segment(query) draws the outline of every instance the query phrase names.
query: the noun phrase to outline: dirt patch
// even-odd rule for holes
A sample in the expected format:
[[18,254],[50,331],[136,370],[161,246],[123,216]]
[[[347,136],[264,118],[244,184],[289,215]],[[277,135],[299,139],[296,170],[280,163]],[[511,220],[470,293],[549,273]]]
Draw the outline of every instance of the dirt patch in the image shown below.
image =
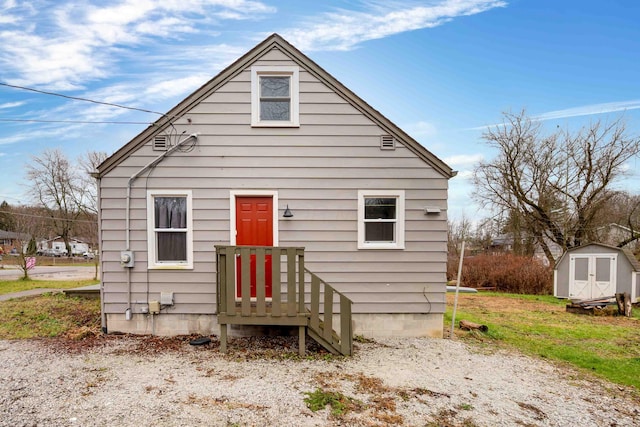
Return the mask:
[[[476,309],[480,311],[509,313],[530,312],[535,311],[553,313],[565,312],[565,308],[540,301],[527,300],[497,296],[489,296],[481,294],[459,294],[458,301],[458,307],[462,309],[465,307]],[[447,296],[447,303],[452,305],[454,300],[454,294],[449,293]]]
[[[458,301],[458,309],[462,310],[467,309],[480,312],[493,313],[504,313],[505,315],[523,313],[544,313],[553,314],[566,313],[566,309],[565,305],[557,305],[542,301],[529,300],[514,298],[503,296],[485,295],[480,293],[476,294],[459,294]],[[629,326],[629,321],[638,321],[635,319],[631,319],[615,315],[608,316],[591,316],[591,320],[594,324]],[[450,293],[447,296],[447,304],[452,306],[455,298],[454,294]]]

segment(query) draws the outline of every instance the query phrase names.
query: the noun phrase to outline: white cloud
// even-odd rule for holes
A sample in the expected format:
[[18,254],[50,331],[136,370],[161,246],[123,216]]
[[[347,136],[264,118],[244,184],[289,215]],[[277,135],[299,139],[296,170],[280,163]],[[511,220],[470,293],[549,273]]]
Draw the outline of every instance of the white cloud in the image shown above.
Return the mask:
[[456,177],[459,180],[468,180],[472,178],[473,176],[473,171],[469,170],[465,170],[463,171],[459,171]]
[[474,154],[466,154],[449,156],[444,158],[445,163],[453,167],[465,167],[472,166],[481,161],[484,160],[484,155],[480,153]]
[[0,104],[0,109],[6,109],[18,107],[23,105],[27,102],[21,101],[17,102],[12,102]]
[[166,99],[189,93],[201,86],[211,78],[211,76],[203,74],[198,75],[192,75],[181,78],[161,81],[150,85],[145,89],[144,94],[154,99]]
[[148,0],[124,0],[115,5],[103,6],[88,5],[83,1],[73,1],[30,10],[11,2],[6,2],[0,9],[2,16],[8,16],[15,11],[15,18],[0,30],[0,68],[4,69],[4,81],[25,86],[46,86],[50,89],[59,90],[81,89],[91,81],[108,77],[116,73],[119,64],[118,59],[125,48],[133,49],[159,37],[176,39],[186,34],[208,30],[219,19],[248,19],[265,14],[276,12],[274,8],[259,1],[243,0],[170,0],[161,2]]
[[507,6],[506,0],[443,0],[438,3],[427,6],[407,6],[398,2],[391,2],[386,6],[376,5],[371,12],[359,12],[344,10],[337,12],[324,14],[297,28],[282,32],[286,38],[303,51],[326,50],[352,50],[361,42],[381,38],[408,31],[436,27],[461,16],[468,16],[484,12],[494,8]]
[[421,121],[407,126],[407,131],[411,136],[416,137],[431,137],[437,135],[437,130],[436,126],[432,123],[424,121]]
[[595,104],[559,110],[544,113],[532,116],[532,120],[541,121],[582,116],[611,113],[629,110],[640,109],[640,100],[632,100],[626,101],[614,102]]
[[[568,118],[575,117],[622,112],[630,110],[640,109],[640,100],[630,100],[628,101],[622,101],[605,103],[593,104],[552,111],[530,116],[530,120],[539,122],[543,121]],[[484,130],[488,128],[505,125],[505,123],[495,123],[466,129],[467,130]]]

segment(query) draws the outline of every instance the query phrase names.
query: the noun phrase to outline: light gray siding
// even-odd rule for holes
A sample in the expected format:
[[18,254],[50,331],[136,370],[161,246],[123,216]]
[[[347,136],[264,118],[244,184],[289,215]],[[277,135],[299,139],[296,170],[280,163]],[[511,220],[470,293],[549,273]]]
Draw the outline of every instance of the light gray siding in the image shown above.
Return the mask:
[[[177,151],[166,158],[155,168],[134,181],[131,193],[131,248],[135,253],[136,264],[130,273],[132,300],[146,303],[149,295],[156,300],[161,291],[174,291],[175,304],[170,313],[215,313],[215,244],[230,244],[230,190],[271,190],[279,192],[279,246],[304,246],[306,266],[354,301],[353,313],[443,313],[445,305],[447,179],[400,143],[395,150],[380,150],[380,136],[388,133],[309,72],[300,69],[300,128],[251,128],[250,71],[243,71],[195,106],[175,123],[177,132],[199,133],[197,144],[190,152]],[[125,245],[125,193],[128,179],[160,154],[148,142],[103,176],[101,182],[102,262],[106,313],[123,313],[127,305],[127,273],[119,263],[119,254]],[[192,270],[147,270],[147,231],[146,190],[193,190],[194,261]],[[357,215],[358,189],[405,190],[405,250],[357,250]],[[292,61],[280,51],[272,50],[254,65],[294,65]],[[443,210],[440,215],[424,215],[424,206],[437,206]],[[282,213],[286,204],[294,212],[294,218],[282,219]],[[140,307],[133,304],[133,312],[137,313]]]

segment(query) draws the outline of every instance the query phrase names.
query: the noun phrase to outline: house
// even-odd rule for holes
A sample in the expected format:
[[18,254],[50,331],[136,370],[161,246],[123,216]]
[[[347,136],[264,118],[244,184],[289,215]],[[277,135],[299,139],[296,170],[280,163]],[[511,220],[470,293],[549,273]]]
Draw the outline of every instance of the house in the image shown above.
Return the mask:
[[[38,252],[43,252],[49,250],[59,254],[66,254],[67,252],[66,246],[64,241],[61,236],[57,236],[51,239],[42,240],[37,243],[37,248]],[[79,239],[75,238],[69,239],[69,243],[71,247],[71,252],[73,256],[79,256],[84,253],[89,251],[89,244]]]
[[[619,243],[624,241],[632,236],[640,236],[640,232],[631,230],[630,228],[615,223],[611,223],[597,228],[595,231],[597,241],[607,244],[615,246]],[[640,249],[640,238],[637,239],[623,246],[633,251],[636,251]]]
[[[445,301],[447,242],[447,187],[456,172],[280,36],[273,34],[214,77],[108,158],[98,167],[101,256],[103,329],[108,332],[175,334],[226,334],[228,323],[232,333],[240,331],[238,324],[257,324],[268,316],[281,316],[279,302],[289,301],[287,316],[275,321],[304,329],[309,324],[326,326],[343,302],[347,314],[335,318],[334,327],[366,336],[442,336]],[[304,313],[314,302],[325,315],[324,322]],[[284,276],[284,285],[273,286]]]
[[634,256],[629,249],[616,247],[599,243],[590,243],[585,245],[568,249],[557,262],[554,271],[554,296],[562,298],[579,299],[587,299],[613,296],[617,293],[628,292],[633,301],[640,296],[640,263]]
[[20,247],[27,244],[30,238],[29,234],[19,233],[4,230],[0,230],[0,254],[5,253],[10,253],[13,249],[19,250]]

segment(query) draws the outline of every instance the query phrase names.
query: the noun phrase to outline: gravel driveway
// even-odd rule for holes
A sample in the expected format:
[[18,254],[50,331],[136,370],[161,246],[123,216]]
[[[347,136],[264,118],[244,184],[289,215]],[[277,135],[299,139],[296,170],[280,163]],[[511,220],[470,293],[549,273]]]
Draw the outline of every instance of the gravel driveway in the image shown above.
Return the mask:
[[[542,361],[516,354],[473,346],[457,341],[429,339],[399,339],[357,344],[355,355],[350,358],[331,357],[313,348],[308,358],[295,357],[295,337],[245,338],[230,341],[230,354],[220,355],[217,342],[199,347],[190,346],[187,340],[111,336],[95,338],[87,345],[82,341],[0,341],[0,425],[8,426],[297,426],[351,425],[466,426],[640,426],[640,403],[630,390]],[[313,413],[305,404],[306,391],[342,392],[344,407],[341,414],[331,414],[331,407]]]

